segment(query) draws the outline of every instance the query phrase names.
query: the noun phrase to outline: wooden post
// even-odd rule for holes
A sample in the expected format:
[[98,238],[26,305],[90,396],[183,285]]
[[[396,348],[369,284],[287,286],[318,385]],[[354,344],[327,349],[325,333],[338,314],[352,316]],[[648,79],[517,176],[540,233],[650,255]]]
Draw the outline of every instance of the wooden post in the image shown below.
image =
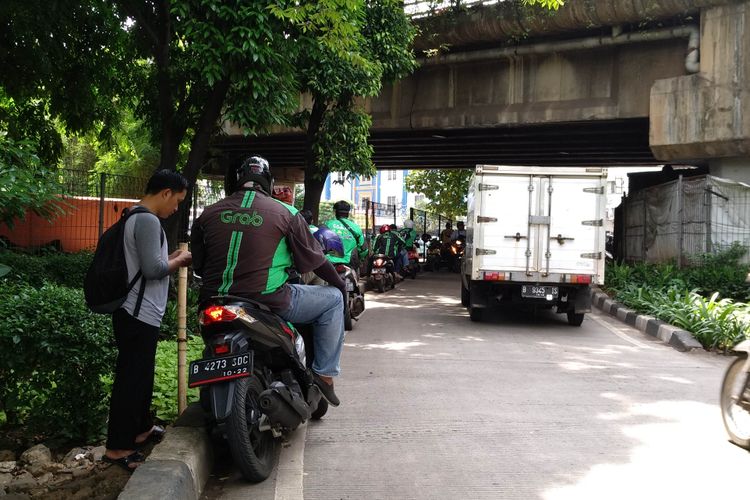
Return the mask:
[[[186,366],[187,346],[186,317],[187,299],[187,267],[180,267],[178,277],[178,305],[177,310],[178,328],[177,332],[178,354],[178,414],[181,414],[185,409],[187,405],[187,370]],[[179,249],[183,251],[188,251],[188,243],[179,243]]]

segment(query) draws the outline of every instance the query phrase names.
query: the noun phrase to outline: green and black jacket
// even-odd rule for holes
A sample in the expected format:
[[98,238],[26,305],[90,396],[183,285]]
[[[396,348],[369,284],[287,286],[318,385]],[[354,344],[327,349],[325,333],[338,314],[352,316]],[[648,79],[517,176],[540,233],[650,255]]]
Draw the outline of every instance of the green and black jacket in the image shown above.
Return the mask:
[[256,300],[279,312],[286,310],[289,306],[290,292],[286,284],[289,268],[294,267],[300,274],[313,271],[325,263],[325,258],[319,244],[313,237],[307,224],[294,207],[274,199],[260,191],[242,190],[206,208],[193,225],[191,232],[191,247],[194,269],[202,278],[200,301],[214,295],[236,295]]

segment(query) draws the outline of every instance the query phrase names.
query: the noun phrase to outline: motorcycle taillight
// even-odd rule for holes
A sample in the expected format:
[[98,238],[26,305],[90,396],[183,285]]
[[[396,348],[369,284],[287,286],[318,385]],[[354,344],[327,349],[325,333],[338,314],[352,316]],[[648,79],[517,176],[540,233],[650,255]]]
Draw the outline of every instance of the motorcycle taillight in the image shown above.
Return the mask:
[[226,354],[230,353],[230,348],[229,344],[225,344],[221,343],[223,344],[216,344],[213,346],[214,354],[219,355]]
[[383,259],[378,259],[374,261],[374,265],[379,267],[384,265],[385,263]]
[[346,267],[344,265],[340,264],[337,264],[335,268],[338,273],[342,273],[346,271]]
[[204,326],[219,322],[225,322],[232,321],[237,318],[236,306],[226,306],[214,305],[216,306],[211,306],[203,310],[199,319],[199,323]]

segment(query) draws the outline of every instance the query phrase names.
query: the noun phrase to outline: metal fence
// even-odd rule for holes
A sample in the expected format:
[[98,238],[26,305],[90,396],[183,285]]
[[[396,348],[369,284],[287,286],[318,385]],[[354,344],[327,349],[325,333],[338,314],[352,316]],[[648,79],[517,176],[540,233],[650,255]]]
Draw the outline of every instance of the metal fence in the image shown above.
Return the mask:
[[[28,212],[23,221],[17,221],[12,230],[0,224],[0,236],[10,246],[22,247],[31,253],[37,253],[49,247],[68,252],[94,249],[99,236],[119,218],[122,210],[135,204],[143,195],[148,178],[61,169],[56,172],[60,199],[56,202],[65,212],[50,221]],[[193,220],[202,213],[203,209],[223,197],[223,182],[206,179],[199,179],[192,193],[193,206],[189,213],[185,213],[180,225],[180,235],[184,237]]]
[[[750,250],[750,185],[706,175],[677,180],[638,191],[623,199],[622,208],[622,257],[627,262],[675,262],[680,266],[690,264],[691,256],[722,251],[737,243]],[[746,253],[742,262],[750,264],[750,254]]]
[[[440,238],[440,233],[443,229],[446,223],[450,223],[453,227],[453,220],[440,214],[431,213],[426,211],[414,208],[410,208],[410,219],[414,222],[416,231],[421,239],[426,234],[434,237]],[[424,257],[426,258],[427,245],[423,245],[423,249]]]

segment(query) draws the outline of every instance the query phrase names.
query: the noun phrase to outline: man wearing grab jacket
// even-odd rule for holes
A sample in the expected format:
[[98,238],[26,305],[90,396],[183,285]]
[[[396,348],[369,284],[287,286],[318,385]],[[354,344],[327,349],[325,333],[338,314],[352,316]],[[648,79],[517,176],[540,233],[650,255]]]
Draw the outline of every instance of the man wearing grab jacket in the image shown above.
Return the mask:
[[[237,189],[223,200],[206,208],[194,224],[191,233],[193,264],[196,273],[202,277],[200,300],[216,295],[234,295],[254,300],[263,304],[287,321],[312,324],[315,353],[313,376],[325,399],[334,407],[340,404],[334,391],[333,380],[340,372],[339,364],[344,340],[344,306],[347,295],[344,282],[324,255],[319,244],[312,235],[306,222],[295,208],[271,197],[273,181],[267,160],[259,156],[250,156],[227,177]],[[300,273],[313,272],[332,286],[316,286],[288,284],[288,270],[293,267]]]

